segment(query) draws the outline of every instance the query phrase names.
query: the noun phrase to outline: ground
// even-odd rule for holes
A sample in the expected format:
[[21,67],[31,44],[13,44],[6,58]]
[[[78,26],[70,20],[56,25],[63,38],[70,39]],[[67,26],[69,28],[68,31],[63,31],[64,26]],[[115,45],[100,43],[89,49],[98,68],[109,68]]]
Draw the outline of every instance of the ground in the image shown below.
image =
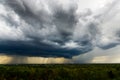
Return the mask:
[[39,64],[41,65],[35,64],[16,64],[14,65],[0,65],[0,80],[120,80],[120,64],[45,64],[47,65],[43,64]]

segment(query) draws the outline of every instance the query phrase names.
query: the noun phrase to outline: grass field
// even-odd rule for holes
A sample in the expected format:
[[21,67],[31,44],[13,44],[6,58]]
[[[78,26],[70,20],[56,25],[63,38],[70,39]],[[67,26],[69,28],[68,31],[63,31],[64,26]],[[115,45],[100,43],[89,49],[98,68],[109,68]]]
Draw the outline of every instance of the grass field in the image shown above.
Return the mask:
[[56,64],[39,65],[27,65],[23,64],[25,65],[0,65],[0,80],[120,80],[120,64],[60,64],[62,65]]

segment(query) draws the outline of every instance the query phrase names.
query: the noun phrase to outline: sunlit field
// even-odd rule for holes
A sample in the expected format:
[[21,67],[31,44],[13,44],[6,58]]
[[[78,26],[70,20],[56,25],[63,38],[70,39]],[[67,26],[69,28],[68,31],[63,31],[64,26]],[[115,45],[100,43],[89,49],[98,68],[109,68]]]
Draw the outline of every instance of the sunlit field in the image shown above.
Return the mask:
[[18,64],[14,65],[0,65],[0,80],[120,80],[120,64],[60,64],[62,65],[57,64],[37,65],[32,64],[30,65],[25,64],[21,65],[17,65]]

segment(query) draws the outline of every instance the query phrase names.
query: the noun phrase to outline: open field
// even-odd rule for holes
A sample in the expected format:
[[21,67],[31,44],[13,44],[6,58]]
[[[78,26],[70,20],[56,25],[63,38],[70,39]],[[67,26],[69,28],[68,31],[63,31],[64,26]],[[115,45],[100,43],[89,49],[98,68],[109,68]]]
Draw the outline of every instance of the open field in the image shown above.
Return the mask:
[[120,80],[120,64],[60,64],[62,65],[56,64],[39,65],[33,65],[35,64],[30,65],[25,64],[21,65],[0,65],[0,80]]

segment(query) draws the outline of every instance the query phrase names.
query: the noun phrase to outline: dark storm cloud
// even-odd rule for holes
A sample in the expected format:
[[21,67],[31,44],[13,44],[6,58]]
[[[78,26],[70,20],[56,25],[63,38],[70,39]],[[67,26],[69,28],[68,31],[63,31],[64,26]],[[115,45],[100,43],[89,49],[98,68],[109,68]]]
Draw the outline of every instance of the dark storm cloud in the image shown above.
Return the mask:
[[[79,53],[83,53],[83,52],[76,49],[70,49],[70,50],[59,48],[46,44],[33,42],[30,42],[26,41],[28,42],[16,41],[8,41],[7,43],[5,42],[1,43],[0,46],[0,52],[4,53],[8,55],[12,55],[10,54],[15,55],[30,56],[35,56],[50,57],[63,57],[70,58],[74,55],[78,55]],[[88,51],[83,51],[86,52]]]
[[[15,55],[34,56],[55,57],[65,57],[70,58],[73,56],[81,54],[92,50],[95,46],[105,49],[111,48],[119,44],[119,35],[118,31],[120,28],[117,26],[119,25],[117,21],[120,20],[116,18],[120,15],[119,14],[116,9],[117,6],[114,5],[119,5],[115,2],[112,3],[106,6],[109,8],[105,8],[102,12],[96,13],[98,14],[94,13],[89,9],[85,9],[85,11],[81,12],[76,12],[80,10],[79,9],[77,2],[77,0],[66,0],[65,2],[60,0],[50,0],[52,1],[46,0],[36,0],[38,1],[30,0],[2,0],[0,3],[1,12],[0,13],[0,22],[1,26],[0,27],[0,53],[4,53],[10,55]],[[110,29],[112,28],[110,20],[114,21],[115,25],[117,23],[116,27],[114,29]],[[117,15],[113,20],[113,14],[118,14],[118,16]],[[114,11],[112,13],[110,10],[111,6]],[[107,32],[109,28],[111,32]],[[110,13],[106,14],[106,11]],[[110,28],[108,27],[106,26],[110,26]]]

